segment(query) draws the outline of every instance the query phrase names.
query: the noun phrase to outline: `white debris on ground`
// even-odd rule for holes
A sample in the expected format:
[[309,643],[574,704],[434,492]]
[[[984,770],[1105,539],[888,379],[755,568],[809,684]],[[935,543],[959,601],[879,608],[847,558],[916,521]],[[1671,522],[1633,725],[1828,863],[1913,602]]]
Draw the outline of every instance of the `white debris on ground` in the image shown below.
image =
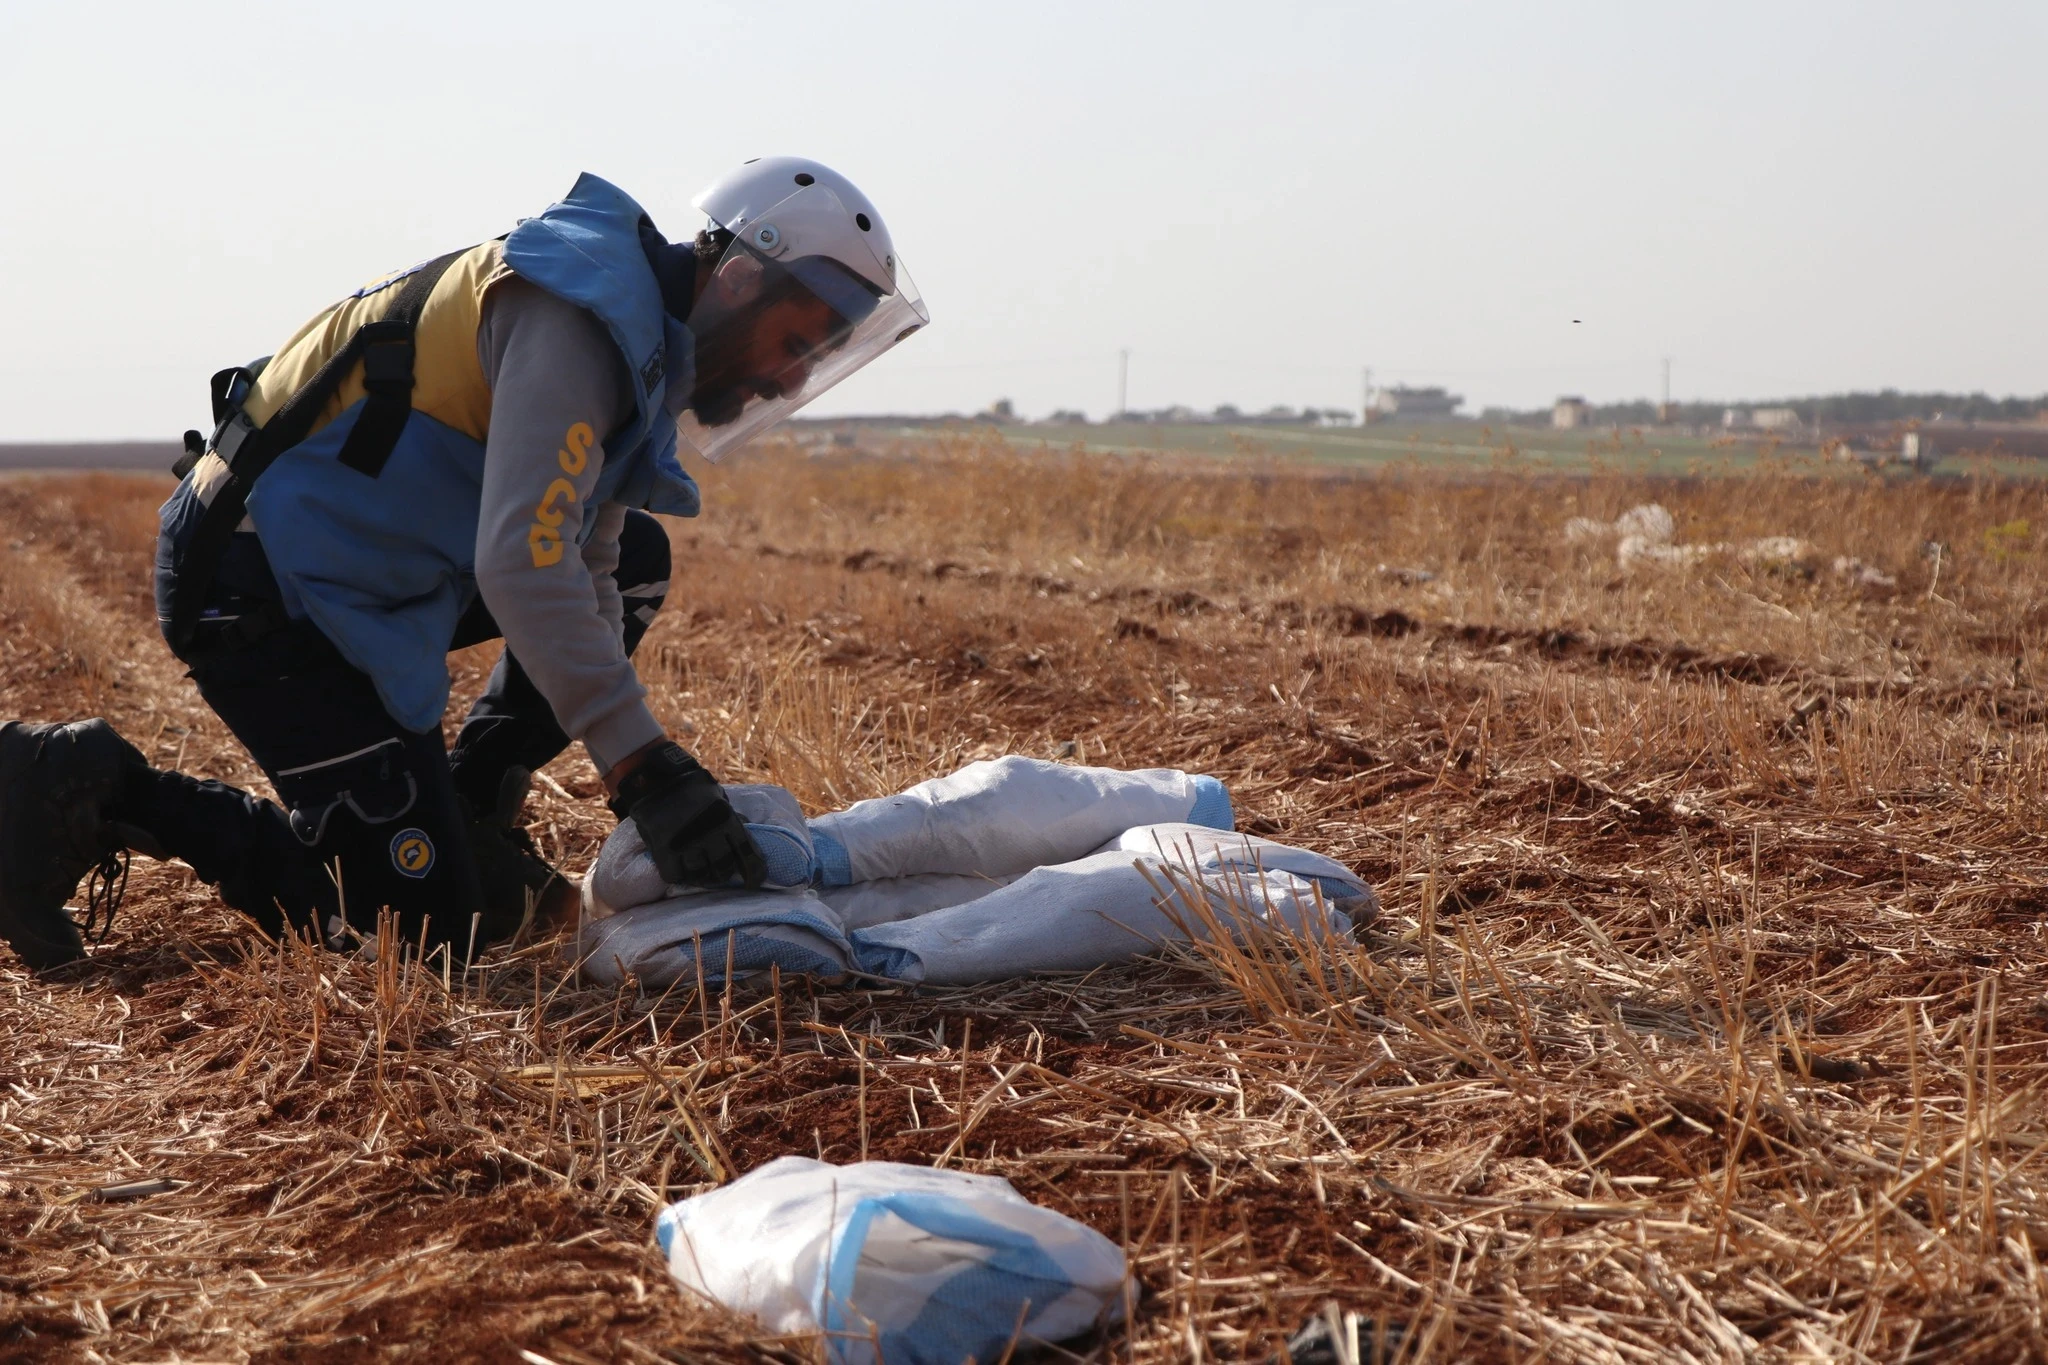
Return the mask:
[[1684,565],[1691,564],[1723,552],[1725,547],[1718,544],[1673,544],[1654,541],[1639,535],[1629,535],[1621,538],[1616,547],[1617,564],[1624,569],[1647,563],[1670,565]]
[[1625,569],[1642,563],[1687,564],[1719,552],[1720,546],[1674,544],[1675,522],[1671,513],[1659,504],[1651,503],[1634,506],[1610,523],[1587,517],[1572,517],[1564,526],[1565,540],[1574,544],[1613,543],[1618,564]]
[[[1658,503],[1633,506],[1611,522],[1585,517],[1573,517],[1564,524],[1563,537],[1569,543],[1586,545],[1613,544],[1617,565],[1624,570],[1648,566],[1686,566],[1714,558],[1731,558],[1749,566],[1812,576],[1819,568],[1818,552],[1810,542],[1796,536],[1776,535],[1735,542],[1675,542],[1675,521],[1670,512]],[[1897,578],[1858,558],[1840,555],[1831,562],[1833,575],[1865,593],[1880,594],[1896,590]]]
[[1659,504],[1651,503],[1632,507],[1611,523],[1585,517],[1574,517],[1565,522],[1564,533],[1566,540],[1573,543],[1634,538],[1648,545],[1669,544],[1675,531],[1675,522],[1670,512]]
[[1896,590],[1898,583],[1895,576],[1884,572],[1858,558],[1839,556],[1832,563],[1833,572],[1851,585],[1867,592],[1882,593]]
[[1609,523],[1586,517],[1573,517],[1564,525],[1565,540],[1574,543],[1613,542],[1617,563],[1623,570],[1643,564],[1686,565],[1726,552],[1729,547],[1719,544],[1674,544],[1675,521],[1671,513],[1660,504],[1651,503],[1634,506]]
[[1806,569],[1811,567],[1816,553],[1810,542],[1792,536],[1766,536],[1735,546],[1735,555],[1744,562],[1765,567]]

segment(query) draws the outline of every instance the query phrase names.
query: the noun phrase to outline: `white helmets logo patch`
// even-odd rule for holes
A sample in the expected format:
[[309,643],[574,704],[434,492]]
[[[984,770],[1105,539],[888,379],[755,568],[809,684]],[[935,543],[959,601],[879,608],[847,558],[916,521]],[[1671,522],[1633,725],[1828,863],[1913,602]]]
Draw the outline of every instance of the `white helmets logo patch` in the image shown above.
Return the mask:
[[430,873],[436,859],[434,846],[425,832],[417,828],[406,828],[393,835],[390,847],[393,866],[402,875],[412,879],[422,879]]

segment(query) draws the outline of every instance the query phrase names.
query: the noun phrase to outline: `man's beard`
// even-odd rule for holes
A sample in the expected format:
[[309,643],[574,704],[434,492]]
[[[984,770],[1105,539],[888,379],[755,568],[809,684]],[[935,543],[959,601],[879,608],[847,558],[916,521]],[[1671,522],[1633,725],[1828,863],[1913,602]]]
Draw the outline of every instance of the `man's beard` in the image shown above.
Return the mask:
[[715,375],[700,378],[693,392],[690,407],[700,424],[711,427],[727,425],[739,418],[750,401],[755,399],[772,400],[785,396],[784,388],[774,379],[757,377],[738,378]]
[[729,425],[740,417],[751,394],[749,390],[729,379],[714,378],[700,378],[692,394],[689,407],[698,422],[707,428]]
[[729,360],[740,340],[739,328],[719,327],[696,341],[698,366],[689,406],[699,422],[708,427],[728,425],[740,417],[750,396],[750,390]]
[[780,397],[780,388],[757,377],[735,373],[735,365],[716,363],[725,357],[739,353],[743,342],[750,340],[748,326],[727,321],[697,338],[698,371],[689,406],[699,423],[707,427],[725,426],[739,419],[749,401],[755,397]]

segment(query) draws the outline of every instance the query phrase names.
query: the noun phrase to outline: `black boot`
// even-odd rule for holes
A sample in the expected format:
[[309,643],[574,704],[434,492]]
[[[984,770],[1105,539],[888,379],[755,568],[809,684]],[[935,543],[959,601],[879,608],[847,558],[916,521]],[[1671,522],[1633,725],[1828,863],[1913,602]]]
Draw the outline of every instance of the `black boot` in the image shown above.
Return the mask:
[[160,860],[182,859],[202,881],[216,885],[223,902],[251,918],[265,934],[275,938],[290,932],[312,932],[317,938],[338,905],[335,887],[319,859],[292,833],[286,813],[276,804],[216,781],[147,768],[128,774],[121,797],[107,812],[115,838],[128,848]]
[[476,947],[512,939],[532,916],[544,919],[567,882],[546,862],[531,835],[519,824],[519,816],[533,779],[524,767],[512,767],[502,775],[491,810],[479,812],[467,797],[458,797],[468,818],[467,831],[483,892],[484,912],[476,932]]
[[86,874],[97,870],[107,885],[104,906],[96,889],[90,915],[112,915],[126,871],[121,858],[127,840],[105,815],[131,773],[147,769],[142,755],[118,736],[102,718],[60,725],[13,722],[0,727],[0,935],[30,967],[43,970],[84,956],[80,930],[64,906]]

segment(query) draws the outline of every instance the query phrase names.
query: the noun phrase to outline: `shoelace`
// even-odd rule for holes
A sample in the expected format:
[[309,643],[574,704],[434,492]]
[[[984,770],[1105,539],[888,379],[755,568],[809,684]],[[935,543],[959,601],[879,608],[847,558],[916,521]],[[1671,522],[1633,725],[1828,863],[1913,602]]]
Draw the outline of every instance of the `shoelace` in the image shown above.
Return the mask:
[[129,868],[129,853],[124,849],[115,849],[106,853],[88,874],[85,916],[79,927],[82,936],[96,946],[104,943],[125,894]]

